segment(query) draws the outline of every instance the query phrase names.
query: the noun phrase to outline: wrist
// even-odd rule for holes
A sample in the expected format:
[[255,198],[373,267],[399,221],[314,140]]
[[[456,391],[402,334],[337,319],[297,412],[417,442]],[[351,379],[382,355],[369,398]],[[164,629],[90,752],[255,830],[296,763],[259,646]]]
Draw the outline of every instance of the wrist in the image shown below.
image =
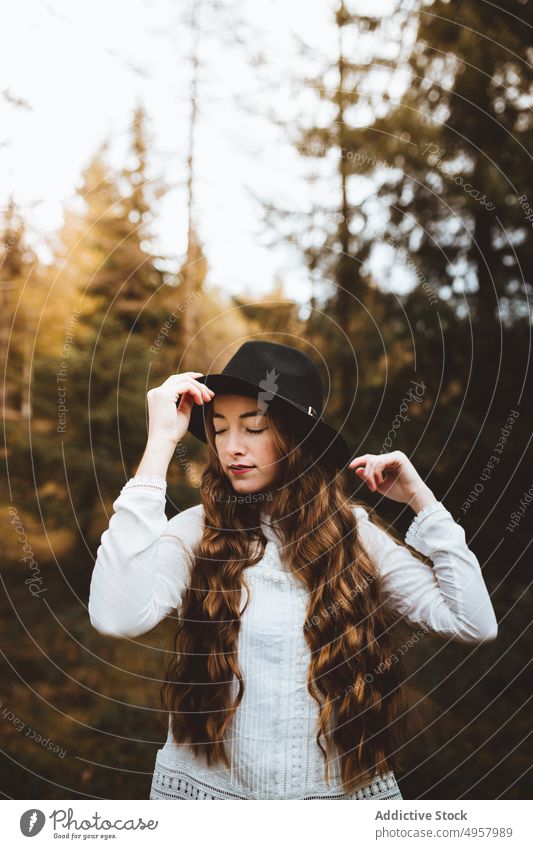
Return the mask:
[[431,489],[425,485],[420,487],[415,491],[411,492],[406,502],[411,507],[415,513],[417,513],[434,503],[438,501]]
[[151,451],[155,451],[159,450],[164,453],[173,453],[177,444],[178,440],[175,438],[166,434],[161,434],[153,433],[148,436],[146,445]]
[[140,474],[165,478],[167,474],[169,466],[173,456],[176,444],[173,440],[166,437],[150,437],[147,442],[143,456],[135,474],[140,475]]

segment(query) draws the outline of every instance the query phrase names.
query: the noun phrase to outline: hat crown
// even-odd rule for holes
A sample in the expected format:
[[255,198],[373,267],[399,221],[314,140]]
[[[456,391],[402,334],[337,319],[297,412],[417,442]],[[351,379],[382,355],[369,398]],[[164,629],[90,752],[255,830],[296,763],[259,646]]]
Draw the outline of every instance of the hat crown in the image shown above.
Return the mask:
[[322,383],[320,373],[314,362],[303,351],[278,343],[251,340],[244,343],[231,358],[223,369],[222,374],[245,379],[258,386],[258,399],[267,402],[277,395],[299,405],[316,418],[322,416],[323,396]]

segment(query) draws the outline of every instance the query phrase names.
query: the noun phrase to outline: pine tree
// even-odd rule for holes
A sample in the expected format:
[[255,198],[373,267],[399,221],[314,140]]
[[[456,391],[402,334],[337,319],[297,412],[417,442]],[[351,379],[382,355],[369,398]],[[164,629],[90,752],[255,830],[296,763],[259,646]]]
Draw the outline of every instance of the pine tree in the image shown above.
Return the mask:
[[26,241],[26,224],[11,195],[8,202],[3,220],[0,224],[1,240],[0,273],[0,360],[5,366],[5,376],[2,377],[0,391],[1,406],[5,417],[10,420],[29,419],[31,415],[30,381],[32,348],[38,310],[39,288],[41,280],[37,257]]
[[[344,422],[353,406],[353,384],[357,369],[353,349],[355,335],[361,324],[361,311],[369,298],[380,300],[367,266],[376,234],[376,206],[369,194],[368,183],[362,179],[357,162],[366,154],[367,140],[356,120],[359,110],[366,107],[374,82],[373,65],[378,64],[381,70],[395,68],[395,59],[389,55],[390,32],[401,31],[406,14],[397,12],[388,19],[377,13],[358,14],[343,0],[338,1],[334,14],[338,48],[334,59],[324,58],[320,71],[305,78],[306,85],[318,98],[323,119],[312,126],[303,126],[294,140],[295,147],[302,156],[323,166],[320,183],[327,177],[332,201],[328,204],[314,200],[308,213],[264,204],[267,225],[296,247],[303,257],[314,285],[312,307],[306,334],[307,338],[327,340],[327,350],[335,365],[335,373],[327,376],[333,381],[332,396],[339,401],[333,414]],[[384,316],[394,316],[396,308],[392,297],[382,294]],[[316,63],[315,52],[302,43],[299,51]],[[312,185],[320,185],[316,170],[309,178]]]
[[[163,191],[158,185],[151,186],[147,174],[147,147],[144,134],[144,112],[137,108],[133,124],[131,157],[117,175],[111,171],[105,157],[107,145],[103,145],[85,170],[77,200],[69,208],[61,235],[63,268],[61,287],[79,292],[80,315],[67,358],[59,361],[56,353],[40,360],[36,396],[40,414],[55,425],[56,451],[51,451],[43,439],[36,444],[37,468],[42,479],[51,478],[53,464],[60,462],[79,533],[76,551],[86,553],[97,540],[96,521],[98,504],[117,492],[139,457],[146,439],[146,394],[151,362],[150,348],[168,314],[168,299],[171,291],[158,264],[161,259],[149,251],[151,235],[149,225],[153,217],[150,191]],[[57,417],[55,384],[59,380],[65,395],[67,409],[62,420]],[[65,507],[65,493],[60,487],[50,501],[50,512],[59,514]]]
[[464,298],[471,318],[485,329],[523,314],[531,290],[530,273],[533,241],[520,196],[528,193],[527,174],[533,139],[531,108],[533,100],[533,71],[528,61],[531,47],[532,5],[514,1],[488,10],[474,0],[464,0],[460,5],[437,0],[420,8],[416,18],[417,32],[410,58],[410,80],[400,104],[374,123],[365,134],[369,140],[379,135],[381,149],[390,167],[377,195],[387,200],[391,215],[382,237],[415,252],[417,265],[425,277],[434,281],[438,289],[452,290],[455,307],[464,315]]
[[[421,5],[412,21],[415,31],[409,62],[409,81],[398,104],[389,99],[391,109],[363,132],[369,144],[378,137],[380,155],[386,164],[376,196],[389,209],[380,234],[381,243],[390,245],[397,256],[405,251],[420,282],[405,306],[410,313],[413,298],[436,296],[434,315],[427,309],[417,324],[417,360],[427,363],[431,337],[437,342],[437,362],[442,361],[442,384],[446,391],[439,398],[439,417],[460,417],[453,434],[458,451],[479,464],[495,442],[497,427],[486,421],[488,405],[500,407],[503,420],[524,395],[526,348],[524,341],[529,334],[533,257],[533,203],[527,178],[533,141],[533,70],[530,63],[533,10],[530,3],[511,2],[486,8],[473,0],[464,0],[459,4],[437,1]],[[525,423],[519,422],[514,431],[513,448],[518,463],[521,435],[526,436]],[[455,320],[439,328],[444,308],[453,310]],[[442,403],[455,385],[455,404]],[[444,330],[443,350],[439,355],[438,342]]]

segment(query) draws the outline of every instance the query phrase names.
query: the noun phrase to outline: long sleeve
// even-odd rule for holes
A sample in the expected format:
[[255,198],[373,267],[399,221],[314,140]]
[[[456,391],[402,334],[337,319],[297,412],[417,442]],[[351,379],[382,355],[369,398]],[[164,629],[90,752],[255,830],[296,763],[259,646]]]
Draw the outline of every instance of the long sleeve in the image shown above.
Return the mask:
[[132,478],[125,484],[113,505],[114,512],[107,528],[102,535],[91,579],[88,608],[91,624],[102,634],[119,637],[133,637],[147,632],[157,625],[171,610],[179,605],[186,587],[194,557],[192,547],[202,534],[202,505],[187,509],[168,521],[165,512],[166,481],[162,478],[140,475]]
[[435,502],[415,515],[405,537],[405,542],[432,560],[433,568],[419,560],[404,546],[400,545],[384,531],[371,522],[365,509],[359,506],[355,508],[362,542],[376,562],[380,576],[384,603],[413,625],[421,625],[447,638],[466,643],[479,643],[496,639],[498,631],[497,620],[478,560],[466,543],[464,531],[441,502]]

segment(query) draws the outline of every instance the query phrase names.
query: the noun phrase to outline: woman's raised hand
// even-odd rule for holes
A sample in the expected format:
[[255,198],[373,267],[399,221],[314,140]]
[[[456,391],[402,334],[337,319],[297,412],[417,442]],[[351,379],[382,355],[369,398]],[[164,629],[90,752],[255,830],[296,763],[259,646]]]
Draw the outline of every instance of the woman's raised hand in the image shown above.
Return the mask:
[[359,477],[364,480],[371,491],[376,491],[392,500],[404,503],[409,503],[417,510],[436,500],[430,489],[424,482],[407,456],[401,450],[378,455],[367,454],[354,458],[348,463],[349,468],[354,468]]
[[211,401],[214,396],[214,391],[198,381],[197,377],[202,376],[202,372],[186,372],[169,376],[160,386],[150,389],[147,393],[149,415],[148,442],[165,442],[175,445],[187,433],[193,403],[202,404],[206,401]]

